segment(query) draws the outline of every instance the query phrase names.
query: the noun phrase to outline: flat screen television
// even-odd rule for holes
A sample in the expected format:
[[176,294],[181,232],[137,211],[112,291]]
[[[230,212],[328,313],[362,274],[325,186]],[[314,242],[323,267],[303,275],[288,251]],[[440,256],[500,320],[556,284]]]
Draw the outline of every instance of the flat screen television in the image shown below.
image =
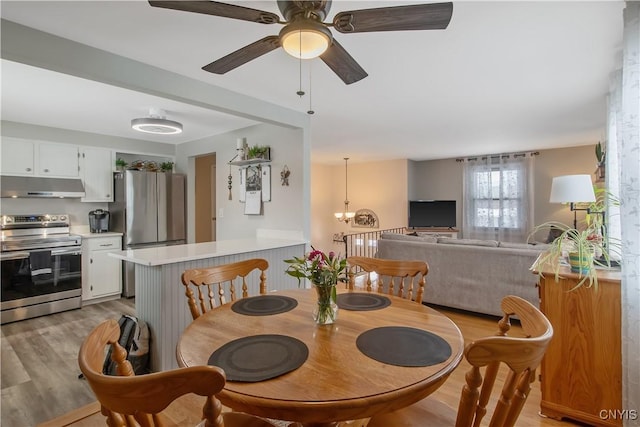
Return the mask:
[[454,228],[456,225],[456,200],[417,200],[409,202],[409,228],[418,228],[441,227]]

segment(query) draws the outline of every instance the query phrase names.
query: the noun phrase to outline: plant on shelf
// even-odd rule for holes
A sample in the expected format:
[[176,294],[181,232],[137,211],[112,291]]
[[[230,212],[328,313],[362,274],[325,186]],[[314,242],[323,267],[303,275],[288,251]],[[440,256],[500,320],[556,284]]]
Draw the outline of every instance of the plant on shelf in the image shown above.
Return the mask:
[[174,162],[168,161],[167,162],[163,162],[160,164],[160,168],[162,172],[171,172],[173,169]]
[[592,211],[590,220],[586,221],[584,229],[580,230],[556,221],[549,221],[537,226],[530,235],[530,237],[542,230],[554,231],[560,234],[550,243],[548,250],[543,251],[529,269],[537,271],[539,275],[543,275],[543,270],[550,268],[554,274],[557,282],[560,277],[560,271],[565,259],[567,259],[573,273],[577,273],[580,279],[574,289],[583,286],[598,288],[597,268],[609,268],[616,262],[611,257],[620,258],[620,241],[607,236],[603,222],[604,212],[600,211]]
[[268,146],[255,145],[248,148],[247,154],[247,158],[250,159],[263,159],[268,160],[266,156],[269,150]]
[[123,170],[127,167],[128,163],[123,159],[121,158],[117,158],[115,162],[116,168],[118,170]]

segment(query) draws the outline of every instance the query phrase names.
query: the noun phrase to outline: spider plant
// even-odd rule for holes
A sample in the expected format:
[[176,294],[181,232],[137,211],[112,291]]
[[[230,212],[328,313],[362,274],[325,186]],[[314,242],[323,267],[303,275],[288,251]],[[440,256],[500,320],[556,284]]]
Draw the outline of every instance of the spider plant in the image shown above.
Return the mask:
[[584,229],[579,230],[560,222],[550,221],[537,226],[531,235],[543,230],[558,230],[561,234],[550,244],[548,249],[542,252],[530,268],[537,271],[542,277],[544,268],[551,268],[557,282],[561,276],[560,271],[564,261],[567,257],[574,260],[582,260],[572,266],[572,271],[578,274],[580,280],[572,290],[582,286],[593,287],[597,290],[598,285],[597,268],[610,268],[612,263],[612,254],[619,258],[620,252],[620,244],[619,240],[607,237],[602,224],[602,219],[598,219],[594,216]]

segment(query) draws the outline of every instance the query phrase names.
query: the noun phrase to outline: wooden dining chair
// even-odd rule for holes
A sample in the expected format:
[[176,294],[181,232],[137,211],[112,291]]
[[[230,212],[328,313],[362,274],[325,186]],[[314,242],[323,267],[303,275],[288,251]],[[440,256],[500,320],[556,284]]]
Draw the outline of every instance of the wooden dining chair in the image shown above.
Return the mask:
[[[427,263],[423,261],[414,261],[396,260],[355,256],[347,257],[347,262],[349,266],[349,279],[348,288],[352,290],[356,288],[356,281],[357,271],[362,271],[366,272],[365,289],[370,293],[373,289],[373,284],[376,283],[377,292],[401,297],[422,303],[422,299],[426,280],[425,277],[428,274],[429,268]],[[378,276],[372,279],[372,273]]]
[[[431,425],[444,425],[460,427],[479,426],[489,408],[493,408],[489,425],[496,427],[514,426],[518,418],[531,389],[530,385],[535,379],[535,372],[541,361],[553,334],[552,325],[543,313],[526,300],[516,296],[506,296],[500,305],[504,315],[498,323],[499,330],[496,336],[482,338],[468,344],[465,349],[465,359],[471,366],[465,376],[466,383],[463,387],[457,412],[442,402],[435,399],[434,395],[408,407],[384,414],[374,416],[369,422],[368,427],[403,427]],[[506,336],[511,327],[509,318],[514,315],[519,317],[524,337]],[[503,378],[498,376],[499,371],[505,374]],[[480,368],[484,368],[483,375]]]
[[[197,366],[135,376],[131,364],[126,359],[126,351],[118,342],[120,335],[120,326],[116,320],[107,320],[98,325],[83,342],[79,351],[78,362],[82,372],[101,405],[101,413],[106,417],[106,424],[111,427],[185,425],[188,420],[195,421],[193,425],[205,420],[202,426],[221,427],[271,427],[275,425],[264,419],[243,413],[222,412],[222,406],[215,396],[224,386],[226,381],[224,371],[216,366]],[[169,405],[192,393],[206,398],[201,412],[191,417],[187,416],[176,423],[162,413]],[[118,376],[103,375],[102,371],[107,345],[112,348],[112,360],[116,363]]]
[[[236,282],[241,282],[241,299],[249,296],[246,278],[253,270],[260,270],[259,294],[266,294],[266,272],[269,263],[263,259],[250,259],[242,261],[199,269],[192,269],[184,271],[181,277],[182,282],[185,287],[189,307],[194,320],[212,308],[237,299]],[[194,292],[194,288],[197,293],[197,302]]]

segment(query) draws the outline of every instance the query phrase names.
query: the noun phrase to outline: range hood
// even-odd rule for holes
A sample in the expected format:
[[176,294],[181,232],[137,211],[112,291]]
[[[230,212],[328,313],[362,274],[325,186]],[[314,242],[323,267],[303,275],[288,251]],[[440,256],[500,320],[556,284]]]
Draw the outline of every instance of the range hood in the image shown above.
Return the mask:
[[66,197],[71,198],[78,198],[86,196],[83,184],[80,179],[49,178],[35,177],[5,176],[0,177],[0,197],[5,198],[62,198]]

